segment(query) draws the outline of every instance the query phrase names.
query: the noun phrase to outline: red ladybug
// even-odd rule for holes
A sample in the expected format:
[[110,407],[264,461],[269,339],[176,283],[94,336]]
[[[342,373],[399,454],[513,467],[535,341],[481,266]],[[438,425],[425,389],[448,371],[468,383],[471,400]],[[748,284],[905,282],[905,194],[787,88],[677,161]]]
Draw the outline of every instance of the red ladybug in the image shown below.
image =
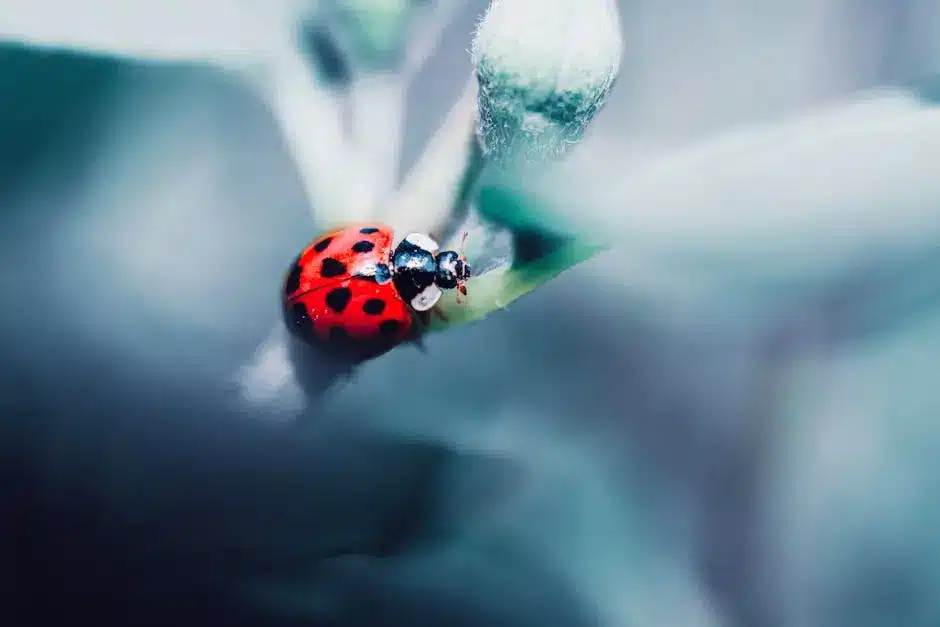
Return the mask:
[[322,235],[305,248],[295,260],[284,281],[283,300],[285,322],[290,332],[305,342],[356,364],[381,355],[403,341],[417,337],[416,317],[425,323],[445,289],[457,289],[466,294],[465,282],[472,274],[462,254],[455,251],[440,251],[436,242],[428,235],[411,233],[392,251],[393,231],[387,226],[375,224],[352,226]]

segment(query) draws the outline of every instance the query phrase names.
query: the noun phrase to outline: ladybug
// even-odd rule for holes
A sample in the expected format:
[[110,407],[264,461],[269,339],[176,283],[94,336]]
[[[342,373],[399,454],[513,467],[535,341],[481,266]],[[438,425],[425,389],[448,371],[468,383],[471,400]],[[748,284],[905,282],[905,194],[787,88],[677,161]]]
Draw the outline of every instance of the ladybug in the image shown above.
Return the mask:
[[471,270],[462,253],[450,250],[441,251],[436,241],[427,234],[411,233],[393,249],[393,230],[385,225],[350,226],[322,235],[307,246],[297,257],[287,274],[283,287],[284,320],[290,332],[307,344],[352,363],[360,363],[384,353],[405,340],[418,341],[419,333],[415,320],[427,325],[432,311],[443,316],[435,307],[445,290],[456,289],[464,295]]

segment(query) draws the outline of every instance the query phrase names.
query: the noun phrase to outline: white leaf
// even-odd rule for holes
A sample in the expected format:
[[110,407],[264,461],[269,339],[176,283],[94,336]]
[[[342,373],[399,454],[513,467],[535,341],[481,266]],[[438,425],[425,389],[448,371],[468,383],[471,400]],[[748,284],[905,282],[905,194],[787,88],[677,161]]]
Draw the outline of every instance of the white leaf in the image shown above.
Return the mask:
[[206,0],[199,2],[187,0],[37,0],[30,2],[15,0],[0,0],[0,39],[45,47],[60,48],[162,61],[220,61],[245,60],[278,47],[291,35],[290,27],[302,12],[316,4],[307,0]]
[[786,121],[733,132],[656,158],[643,166],[608,153],[606,160],[593,159],[589,168],[577,159],[561,166],[534,187],[544,193],[543,212],[552,210],[584,228],[608,235],[610,242],[631,254],[665,263],[676,263],[705,277],[720,271],[758,280],[827,281],[864,263],[900,254],[915,254],[935,245],[940,233],[940,179],[935,172],[940,155],[940,110],[916,99],[911,93],[900,90],[867,95]]
[[462,94],[425,148],[419,160],[408,173],[398,191],[388,204],[383,216],[386,222],[398,231],[421,230],[446,240],[453,227],[451,223],[462,219],[470,201],[470,192],[483,164],[479,156],[474,131],[476,116],[476,85],[469,80]]
[[346,136],[342,124],[342,104],[335,94],[317,84],[315,77],[299,54],[287,51],[271,59],[267,72],[257,75],[255,86],[265,99],[283,131],[286,146],[294,160],[309,197],[315,220],[320,228],[329,228],[340,224],[371,219],[375,208],[377,189],[374,171],[366,167],[362,157]]

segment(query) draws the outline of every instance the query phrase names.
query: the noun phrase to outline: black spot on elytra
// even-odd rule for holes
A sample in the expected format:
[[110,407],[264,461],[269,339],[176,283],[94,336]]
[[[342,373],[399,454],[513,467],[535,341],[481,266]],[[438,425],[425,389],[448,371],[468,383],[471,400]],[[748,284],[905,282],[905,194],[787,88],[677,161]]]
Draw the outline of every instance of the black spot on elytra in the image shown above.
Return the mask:
[[314,245],[314,250],[319,253],[323,252],[329,246],[333,239],[332,237],[327,237]]
[[382,299],[372,298],[365,302],[362,307],[363,312],[369,315],[380,315],[385,310],[386,304]]
[[364,253],[372,251],[375,247],[374,243],[367,241],[363,240],[357,242],[352,246],[352,250],[357,253]]
[[331,257],[326,257],[321,264],[321,276],[325,278],[330,278],[340,276],[346,273],[347,269],[346,265]]
[[325,301],[328,307],[338,314],[345,310],[352,296],[352,292],[349,288],[342,287],[331,290],[326,296]]
[[361,228],[359,232],[363,234],[372,234],[380,231],[379,230],[378,228],[368,227],[364,227],[366,228]]
[[286,308],[284,313],[286,326],[290,332],[304,339],[309,340],[313,334],[313,325],[306,308],[302,303],[296,303],[291,306]]
[[400,326],[399,321],[392,319],[388,319],[380,323],[379,326],[380,333],[385,336],[390,336],[396,334]]
[[300,286],[300,281],[302,272],[302,268],[299,264],[301,258],[298,256],[285,281],[284,288],[285,295],[290,295],[298,290]]

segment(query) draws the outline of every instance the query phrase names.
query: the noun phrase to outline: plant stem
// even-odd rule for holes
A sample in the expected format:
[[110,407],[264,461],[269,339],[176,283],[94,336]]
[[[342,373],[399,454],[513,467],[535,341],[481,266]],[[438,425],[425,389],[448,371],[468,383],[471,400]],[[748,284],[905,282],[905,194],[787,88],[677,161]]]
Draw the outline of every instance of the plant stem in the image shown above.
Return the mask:
[[461,96],[423,152],[418,162],[408,173],[394,200],[388,207],[385,221],[403,236],[409,232],[420,231],[431,233],[440,239],[446,238],[466,213],[477,181],[485,166],[474,132],[476,120],[476,83],[470,78]]

